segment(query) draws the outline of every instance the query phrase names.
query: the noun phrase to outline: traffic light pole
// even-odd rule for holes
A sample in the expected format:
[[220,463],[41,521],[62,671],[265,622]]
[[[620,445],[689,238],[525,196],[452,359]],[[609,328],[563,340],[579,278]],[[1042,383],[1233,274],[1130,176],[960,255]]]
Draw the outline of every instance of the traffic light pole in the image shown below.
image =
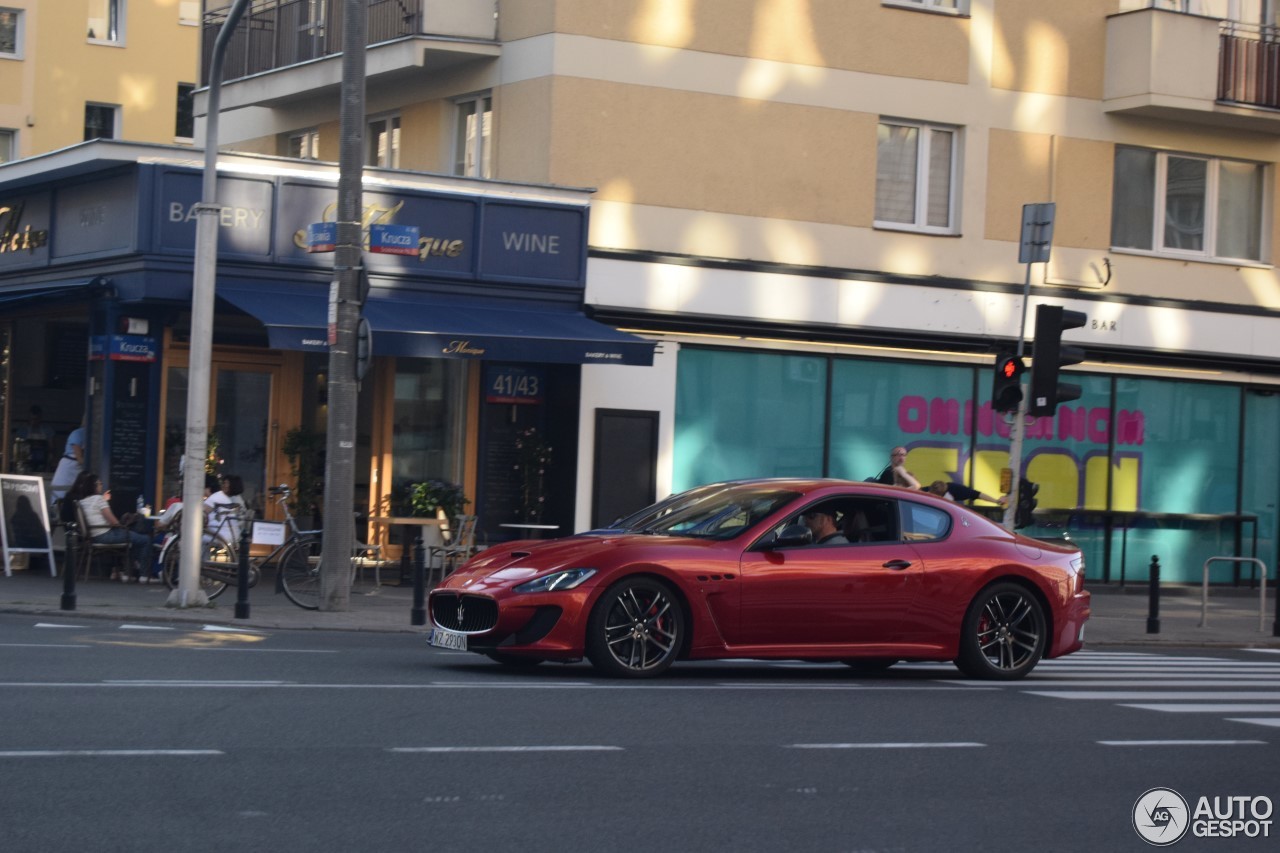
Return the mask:
[[[1010,488],[1003,518],[1003,526],[1011,532],[1015,529],[1020,487],[1022,446],[1024,441],[1026,416],[1028,411],[1028,384],[1024,382],[1020,385],[1021,395],[1011,428],[1010,466],[1011,474]],[[1020,362],[1025,354],[1025,336],[1029,299],[1031,272],[1031,263],[1027,262],[1024,283],[1020,329],[1017,350],[1017,356]]]

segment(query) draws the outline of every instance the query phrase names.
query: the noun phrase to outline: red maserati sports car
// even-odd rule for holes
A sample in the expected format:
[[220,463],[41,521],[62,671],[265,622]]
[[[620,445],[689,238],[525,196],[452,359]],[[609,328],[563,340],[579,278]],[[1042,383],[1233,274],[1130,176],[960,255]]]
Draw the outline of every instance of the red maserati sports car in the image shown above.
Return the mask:
[[705,486],[668,498],[605,529],[553,540],[508,542],[480,552],[430,593],[431,646],[477,652],[509,666],[587,659],[601,672],[622,677],[656,677],[678,659],[750,658],[840,661],[859,669],[883,669],[899,661],[950,661],[971,677],[1008,680],[1026,676],[1042,657],[1058,657],[1080,649],[1090,609],[1080,551],[1013,534],[968,508],[926,493],[891,486],[824,479],[766,479]]

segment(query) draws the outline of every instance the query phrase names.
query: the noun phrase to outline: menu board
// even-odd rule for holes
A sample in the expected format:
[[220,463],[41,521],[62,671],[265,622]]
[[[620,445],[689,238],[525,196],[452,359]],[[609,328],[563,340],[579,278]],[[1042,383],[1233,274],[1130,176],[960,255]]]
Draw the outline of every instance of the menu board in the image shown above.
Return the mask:
[[10,555],[16,553],[45,553],[51,575],[56,574],[51,542],[49,518],[42,477],[0,474],[0,510],[3,514],[0,524],[0,539],[6,576],[12,575]]
[[111,445],[107,482],[114,494],[129,492],[134,496],[143,491],[148,447],[148,387],[149,365],[116,362],[115,393],[111,405]]

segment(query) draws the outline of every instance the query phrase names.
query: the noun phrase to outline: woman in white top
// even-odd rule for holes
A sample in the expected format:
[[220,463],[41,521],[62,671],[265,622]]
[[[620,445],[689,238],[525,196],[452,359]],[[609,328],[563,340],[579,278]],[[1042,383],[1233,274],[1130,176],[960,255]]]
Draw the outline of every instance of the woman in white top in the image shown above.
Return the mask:
[[130,553],[133,565],[129,572],[113,574],[112,580],[137,582],[140,577],[149,577],[153,547],[152,537],[128,528],[114,514],[109,505],[109,495],[99,477],[94,472],[83,472],[67,494],[67,499],[78,500],[88,528],[84,535],[96,542],[107,544],[130,543]]
[[221,490],[210,495],[204,503],[207,514],[205,533],[206,543],[211,542],[214,536],[233,545],[238,545],[241,532],[240,515],[247,507],[242,496],[243,490],[243,480],[237,475],[225,475],[220,478]]

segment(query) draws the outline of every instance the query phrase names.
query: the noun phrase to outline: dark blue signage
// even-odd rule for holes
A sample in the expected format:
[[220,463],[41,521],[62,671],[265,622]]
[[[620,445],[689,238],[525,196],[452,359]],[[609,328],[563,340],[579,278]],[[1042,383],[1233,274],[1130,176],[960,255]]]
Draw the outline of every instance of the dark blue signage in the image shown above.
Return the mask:
[[369,227],[369,252],[377,254],[384,254],[418,256],[419,252],[419,229],[415,226],[372,223]]
[[128,361],[149,363],[156,361],[158,354],[158,343],[156,337],[115,334],[103,336],[93,336],[90,341],[90,360]]
[[485,375],[485,401],[489,403],[514,404],[538,404],[543,402],[546,387],[545,370],[513,366],[489,367]]
[[488,280],[516,279],[579,287],[583,286],[587,216],[585,208],[552,207],[500,202],[487,202],[483,208],[481,277]]
[[[217,198],[221,208],[218,214],[219,254],[225,254],[266,258],[271,254],[271,233],[274,186],[272,180],[220,177],[217,181]],[[163,170],[159,188],[160,224],[160,249],[193,252],[199,204],[202,193],[202,175],[198,172]],[[300,229],[319,218],[313,218],[299,224]]]
[[51,204],[48,192],[27,196],[0,198],[0,270],[14,269],[46,265],[49,259]]
[[307,225],[307,252],[312,253],[331,252],[335,251],[337,238],[336,231],[336,222],[321,222]]

